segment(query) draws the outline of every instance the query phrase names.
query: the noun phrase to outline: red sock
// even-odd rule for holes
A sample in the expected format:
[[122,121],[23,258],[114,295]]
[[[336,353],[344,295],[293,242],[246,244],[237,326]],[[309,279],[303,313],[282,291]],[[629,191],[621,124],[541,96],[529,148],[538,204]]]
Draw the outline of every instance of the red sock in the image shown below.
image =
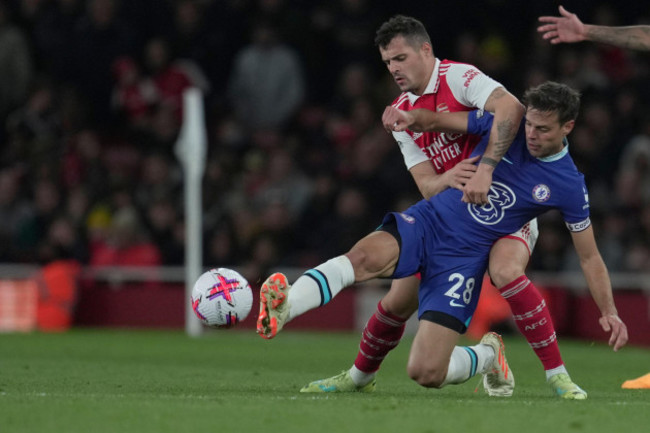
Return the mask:
[[523,275],[500,289],[500,293],[509,304],[517,326],[535,352],[546,370],[558,367],[563,364],[551,316],[544,300],[538,289]]
[[382,307],[380,301],[376,311],[367,323],[363,331],[358,354],[354,364],[359,370],[368,373],[372,373],[378,370],[383,360],[390,351],[398,345],[404,332],[406,320],[385,311]]

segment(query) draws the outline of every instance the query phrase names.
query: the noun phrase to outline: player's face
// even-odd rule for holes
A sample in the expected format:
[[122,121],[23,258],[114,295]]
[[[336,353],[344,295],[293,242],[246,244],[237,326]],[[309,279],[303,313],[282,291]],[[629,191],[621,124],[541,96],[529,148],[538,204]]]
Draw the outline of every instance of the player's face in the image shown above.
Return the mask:
[[574,120],[561,124],[558,118],[558,113],[554,111],[549,112],[545,111],[540,111],[533,108],[529,108],[526,113],[525,129],[526,135],[527,147],[531,155],[538,157],[545,157],[553,155],[560,152],[563,147],[563,140],[572,129],[575,122]]
[[405,92],[408,91],[418,95],[423,94],[433,69],[434,61],[431,45],[427,43],[418,48],[411,46],[403,36],[397,35],[385,48],[380,48],[380,52],[382,59],[401,91]]

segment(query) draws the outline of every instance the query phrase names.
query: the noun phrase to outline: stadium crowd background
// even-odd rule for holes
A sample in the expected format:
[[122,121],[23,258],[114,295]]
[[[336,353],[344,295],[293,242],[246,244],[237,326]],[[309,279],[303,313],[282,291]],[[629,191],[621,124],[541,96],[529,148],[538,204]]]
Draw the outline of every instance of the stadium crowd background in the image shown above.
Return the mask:
[[[526,88],[551,78],[572,85],[583,93],[582,113],[570,138],[572,155],[587,178],[598,245],[611,272],[650,270],[650,54],[594,44],[551,46],[536,33],[537,15],[557,15],[557,3],[456,0],[452,2],[375,2],[368,0],[0,0],[0,263],[47,263],[60,258],[73,258],[86,265],[183,265],[184,230],[181,170],[173,150],[182,118],[182,91],[193,84],[205,92],[209,150],[204,183],[204,263],[208,266],[241,266],[249,281],[263,279],[270,268],[284,266],[310,267],[344,251],[378,225],[385,211],[402,209],[420,198],[393,140],[380,126],[381,111],[398,93],[372,41],[377,27],[396,12],[420,18],[429,29],[436,57],[472,63],[520,97]],[[559,214],[549,214],[540,219],[540,238],[530,267],[539,271],[575,270],[578,266]],[[650,16],[650,7],[642,2],[566,2],[562,4],[585,22],[612,25],[644,24]]]

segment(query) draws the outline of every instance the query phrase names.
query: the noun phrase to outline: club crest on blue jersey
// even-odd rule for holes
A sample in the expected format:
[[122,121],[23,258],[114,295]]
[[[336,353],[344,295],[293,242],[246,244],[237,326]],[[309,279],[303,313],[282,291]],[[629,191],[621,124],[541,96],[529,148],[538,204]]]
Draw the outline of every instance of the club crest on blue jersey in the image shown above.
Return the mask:
[[516,201],[516,197],[511,188],[504,184],[499,182],[493,182],[488,193],[488,204],[481,206],[474,204],[468,204],[467,208],[469,212],[475,220],[482,224],[489,225],[497,224],[503,218],[506,209],[512,207]]
[[415,223],[415,219],[411,216],[404,213],[399,213],[403,220],[410,224],[414,224]]
[[538,202],[544,202],[548,200],[550,198],[551,194],[550,188],[547,185],[543,184],[539,184],[535,186],[534,185],[532,192],[532,197]]

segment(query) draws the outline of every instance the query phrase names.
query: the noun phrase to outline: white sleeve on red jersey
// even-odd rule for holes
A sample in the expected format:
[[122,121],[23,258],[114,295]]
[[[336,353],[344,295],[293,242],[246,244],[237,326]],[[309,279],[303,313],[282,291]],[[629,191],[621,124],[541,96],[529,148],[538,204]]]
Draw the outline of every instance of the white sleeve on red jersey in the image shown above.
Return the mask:
[[466,106],[478,108],[484,110],[486,102],[491,93],[498,87],[504,87],[503,85],[488,76],[474,66],[467,64],[451,63],[446,74],[448,86],[457,101]]
[[406,132],[400,131],[402,132],[392,132],[394,138],[399,146],[403,156],[407,169],[409,169],[414,166],[429,159],[422,150],[415,142],[411,136]]

